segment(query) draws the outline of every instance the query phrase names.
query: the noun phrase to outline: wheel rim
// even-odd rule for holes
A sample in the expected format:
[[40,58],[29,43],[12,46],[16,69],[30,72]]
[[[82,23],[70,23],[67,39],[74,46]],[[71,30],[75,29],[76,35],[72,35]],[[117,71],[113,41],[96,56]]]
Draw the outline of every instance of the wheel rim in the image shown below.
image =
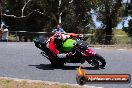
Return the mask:
[[92,61],[91,59],[91,65],[95,67],[99,67],[99,62],[97,60],[93,59]]

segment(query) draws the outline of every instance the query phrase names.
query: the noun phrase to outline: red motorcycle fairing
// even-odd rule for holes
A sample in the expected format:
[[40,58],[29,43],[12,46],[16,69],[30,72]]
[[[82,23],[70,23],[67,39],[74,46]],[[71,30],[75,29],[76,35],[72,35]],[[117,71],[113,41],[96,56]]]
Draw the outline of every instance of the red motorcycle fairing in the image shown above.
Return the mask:
[[95,56],[96,54],[96,52],[95,51],[91,49],[88,49],[85,51],[85,55],[88,56]]

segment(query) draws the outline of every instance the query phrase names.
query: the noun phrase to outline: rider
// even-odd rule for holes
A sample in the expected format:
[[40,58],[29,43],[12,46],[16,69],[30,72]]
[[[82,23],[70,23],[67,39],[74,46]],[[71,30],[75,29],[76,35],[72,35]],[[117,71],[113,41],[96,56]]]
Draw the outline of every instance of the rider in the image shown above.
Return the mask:
[[70,36],[65,34],[59,33],[61,32],[56,32],[53,36],[52,35],[48,41],[46,46],[55,54],[60,58],[66,58],[67,54],[68,55],[70,54],[62,53],[61,52],[61,48],[64,40],[69,38]]
[[63,40],[64,41],[69,38],[76,37],[78,37],[78,34],[71,33],[67,34],[64,33],[66,33],[63,29],[63,27],[62,29],[58,23],[56,30],[55,28],[52,32],[51,31],[52,35],[47,42],[47,45],[46,46],[55,54],[60,58],[66,58],[68,56],[72,56],[70,51],[70,53],[62,53],[61,50],[63,44]]

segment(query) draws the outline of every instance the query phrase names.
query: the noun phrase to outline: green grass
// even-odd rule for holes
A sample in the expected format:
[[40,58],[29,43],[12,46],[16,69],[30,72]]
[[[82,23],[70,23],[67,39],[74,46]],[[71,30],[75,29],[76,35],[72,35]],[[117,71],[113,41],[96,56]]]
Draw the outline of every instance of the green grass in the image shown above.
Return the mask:
[[[122,45],[129,44],[130,44],[131,40],[130,42],[130,37],[128,37],[127,33],[123,32],[125,31],[119,30],[114,30],[113,33],[113,35],[118,35],[120,36],[114,36],[112,37],[113,43],[114,44]],[[123,35],[124,36],[121,36],[119,35]]]
[[[128,37],[127,32],[126,34],[123,30],[119,29],[113,29],[113,34],[111,42],[113,42],[110,44],[115,45],[130,45],[131,39],[130,41],[130,37]],[[104,31],[100,30],[94,30],[93,33],[95,35],[89,36],[87,36],[87,41],[91,44],[96,45],[100,44],[98,45],[104,44],[105,38]]]
[[10,79],[6,78],[0,78],[0,88],[81,88],[83,87],[72,86],[65,84],[53,83],[55,84],[49,84],[45,82],[38,82],[30,80],[24,80],[16,79],[18,80],[14,79],[16,80],[9,78]]

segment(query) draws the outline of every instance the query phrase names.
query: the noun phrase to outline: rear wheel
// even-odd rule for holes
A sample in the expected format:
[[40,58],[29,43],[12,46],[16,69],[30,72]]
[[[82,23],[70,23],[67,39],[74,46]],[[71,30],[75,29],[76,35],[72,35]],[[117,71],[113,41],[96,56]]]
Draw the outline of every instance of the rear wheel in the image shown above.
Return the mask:
[[106,64],[106,62],[104,58],[98,54],[96,54],[96,55],[89,58],[91,60],[87,61],[87,62],[91,64],[93,66],[97,68],[104,68]]
[[53,68],[63,67],[64,65],[64,63],[60,62],[61,63],[57,63],[53,61],[52,60],[51,64]]

